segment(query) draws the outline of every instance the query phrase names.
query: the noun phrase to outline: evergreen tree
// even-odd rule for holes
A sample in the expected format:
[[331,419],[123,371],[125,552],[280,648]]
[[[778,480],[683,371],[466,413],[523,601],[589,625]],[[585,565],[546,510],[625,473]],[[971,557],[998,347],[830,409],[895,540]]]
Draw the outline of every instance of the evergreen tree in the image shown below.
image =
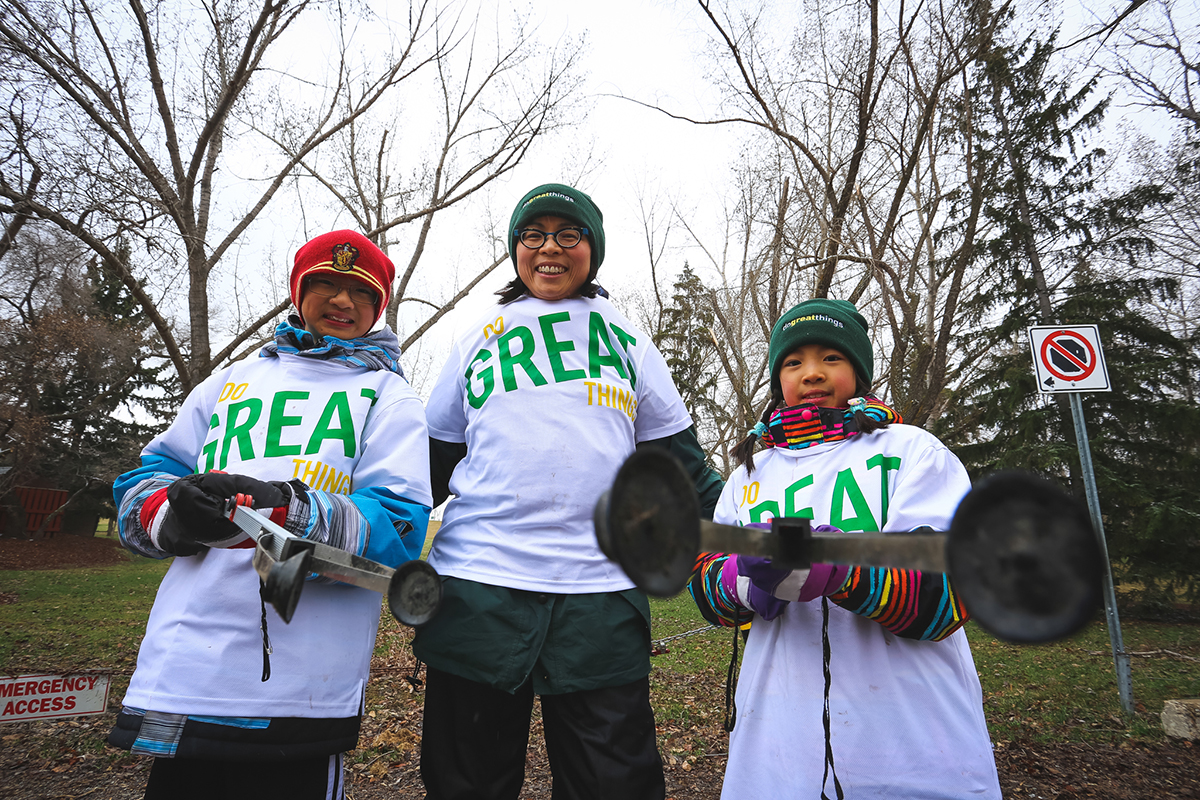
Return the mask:
[[1105,157],[1103,150],[1083,148],[1084,135],[1101,122],[1106,102],[1089,105],[1093,81],[1076,90],[1050,67],[1055,41],[1028,41],[1014,49],[997,49],[981,67],[978,77],[990,102],[976,116],[997,176],[985,208],[997,232],[977,253],[991,281],[970,306],[978,327],[963,339],[964,351],[979,355],[974,371],[956,388],[935,432],[957,452],[974,476],[1005,468],[1027,469],[1067,482],[1082,496],[1078,452],[1067,397],[1038,394],[1026,331],[1035,324],[1098,324],[1114,392],[1086,394],[1083,405],[1110,552],[1118,579],[1141,584],[1148,599],[1160,599],[1181,588],[1195,596],[1200,555],[1192,532],[1200,518],[1200,484],[1195,475],[1200,414],[1186,398],[1196,367],[1195,344],[1179,339],[1149,316],[1154,301],[1172,297],[1179,288],[1173,280],[1143,276],[1136,265],[1153,247],[1143,230],[1145,210],[1170,199],[1158,185],[1141,185],[1119,194],[1104,195],[1094,178]]
[[[1181,340],[1151,320],[1144,310],[1151,301],[1171,297],[1176,287],[1171,280],[1136,278],[1090,282],[1071,287],[1052,309],[1057,317],[1073,324],[1097,324],[1113,391],[1084,394],[1082,403],[1109,551],[1118,581],[1143,587],[1140,599],[1152,603],[1169,602],[1179,591],[1195,600],[1200,590],[1200,470],[1200,409],[1186,397],[1188,384],[1195,380],[1198,363],[1196,343]],[[989,337],[992,353],[979,375],[959,388],[936,433],[962,458],[974,478],[1000,469],[1020,468],[1065,480],[1069,465],[1078,463],[1077,445],[1063,434],[1056,406],[1038,393],[1026,332],[1033,319],[1028,305],[1013,309]]]
[[7,256],[3,300],[13,312],[0,318],[1,367],[6,382],[0,401],[0,426],[8,469],[0,482],[0,499],[16,486],[40,482],[68,492],[72,512],[112,515],[111,484],[116,475],[136,464],[139,451],[157,429],[154,422],[174,399],[163,376],[167,362],[155,358],[147,343],[148,322],[127,289],[94,263],[82,267],[71,249],[58,242],[32,236],[20,242]]
[[658,331],[653,335],[653,341],[664,357],[677,387],[699,430],[713,431],[717,418],[725,413],[715,399],[718,372],[713,365],[716,354],[716,346],[712,337],[713,313],[707,289],[686,262],[674,285],[672,305],[664,310]]
[[[115,514],[111,497],[112,480],[120,473],[136,465],[139,451],[160,427],[155,423],[176,401],[166,360],[155,359],[149,347],[150,326],[145,314],[128,289],[93,261],[88,265],[83,286],[86,294],[76,308],[75,324],[93,329],[87,340],[100,339],[100,348],[79,347],[68,355],[74,362],[61,380],[47,382],[43,388],[42,409],[57,425],[59,435],[48,440],[42,470],[74,495],[71,506],[76,511]],[[129,253],[121,254],[128,264]]]

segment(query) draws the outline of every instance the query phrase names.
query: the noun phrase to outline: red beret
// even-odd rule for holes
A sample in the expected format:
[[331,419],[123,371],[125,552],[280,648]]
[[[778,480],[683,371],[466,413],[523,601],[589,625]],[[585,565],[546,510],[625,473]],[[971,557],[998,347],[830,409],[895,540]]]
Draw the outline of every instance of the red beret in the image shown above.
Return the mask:
[[327,273],[349,277],[359,280],[377,291],[382,299],[376,308],[375,323],[381,318],[390,300],[395,273],[395,267],[388,257],[373,243],[360,233],[350,230],[340,230],[323,234],[304,244],[296,253],[289,286],[291,299],[299,314],[301,302],[301,291],[304,278],[315,273]]

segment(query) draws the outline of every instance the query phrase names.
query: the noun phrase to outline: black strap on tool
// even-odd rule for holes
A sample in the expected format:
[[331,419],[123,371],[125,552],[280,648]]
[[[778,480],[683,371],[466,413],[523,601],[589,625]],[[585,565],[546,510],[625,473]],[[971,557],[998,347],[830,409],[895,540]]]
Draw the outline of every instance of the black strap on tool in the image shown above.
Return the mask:
[[411,676],[405,676],[405,680],[409,683],[415,693],[423,688],[424,682],[419,676],[419,672],[423,662],[422,662],[414,657],[414,664]]
[[737,665],[740,629],[735,623],[733,629],[733,646],[731,660],[728,668],[725,692],[725,717],[723,723],[724,730],[728,733],[735,728],[737,712],[735,698],[738,674]]
[[829,615],[829,607],[827,598],[822,597],[822,633],[824,690],[823,701],[823,718],[825,751],[824,760],[824,771],[822,785],[821,800],[832,800],[825,794],[825,787],[828,777],[832,774],[837,800],[844,800],[844,793],[836,774],[833,751],[831,741],[831,724],[829,702],[829,697],[831,682],[830,660],[831,650],[828,633]]
[[265,682],[269,680],[271,674],[270,661],[270,656],[272,649],[268,633],[266,608],[265,593],[265,584],[260,578],[260,597],[261,619],[260,626],[262,634],[263,650],[263,668],[261,681]]

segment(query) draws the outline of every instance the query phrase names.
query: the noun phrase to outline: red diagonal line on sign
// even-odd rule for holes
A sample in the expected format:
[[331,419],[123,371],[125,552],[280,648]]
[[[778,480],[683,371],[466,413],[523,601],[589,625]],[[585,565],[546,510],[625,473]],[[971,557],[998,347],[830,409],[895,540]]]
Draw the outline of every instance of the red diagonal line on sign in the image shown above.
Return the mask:
[[1065,350],[1059,343],[1057,339],[1051,339],[1050,346],[1078,367],[1080,371],[1085,371],[1088,367],[1088,363],[1081,361],[1072,354]]

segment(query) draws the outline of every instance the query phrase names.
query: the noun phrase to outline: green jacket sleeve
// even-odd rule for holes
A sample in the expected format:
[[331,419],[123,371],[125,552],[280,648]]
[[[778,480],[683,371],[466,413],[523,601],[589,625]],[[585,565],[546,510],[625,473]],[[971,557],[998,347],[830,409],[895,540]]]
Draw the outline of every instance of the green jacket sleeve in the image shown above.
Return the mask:
[[709,463],[698,441],[695,427],[691,426],[685,430],[668,437],[638,443],[638,447],[660,447],[667,450],[679,459],[692,480],[698,495],[702,518],[711,520],[725,482],[719,474]]
[[467,447],[465,443],[454,443],[438,440],[431,437],[429,441],[430,451],[430,474],[434,508],[442,504],[450,495],[448,483],[453,472],[458,463],[464,458],[467,452]]

